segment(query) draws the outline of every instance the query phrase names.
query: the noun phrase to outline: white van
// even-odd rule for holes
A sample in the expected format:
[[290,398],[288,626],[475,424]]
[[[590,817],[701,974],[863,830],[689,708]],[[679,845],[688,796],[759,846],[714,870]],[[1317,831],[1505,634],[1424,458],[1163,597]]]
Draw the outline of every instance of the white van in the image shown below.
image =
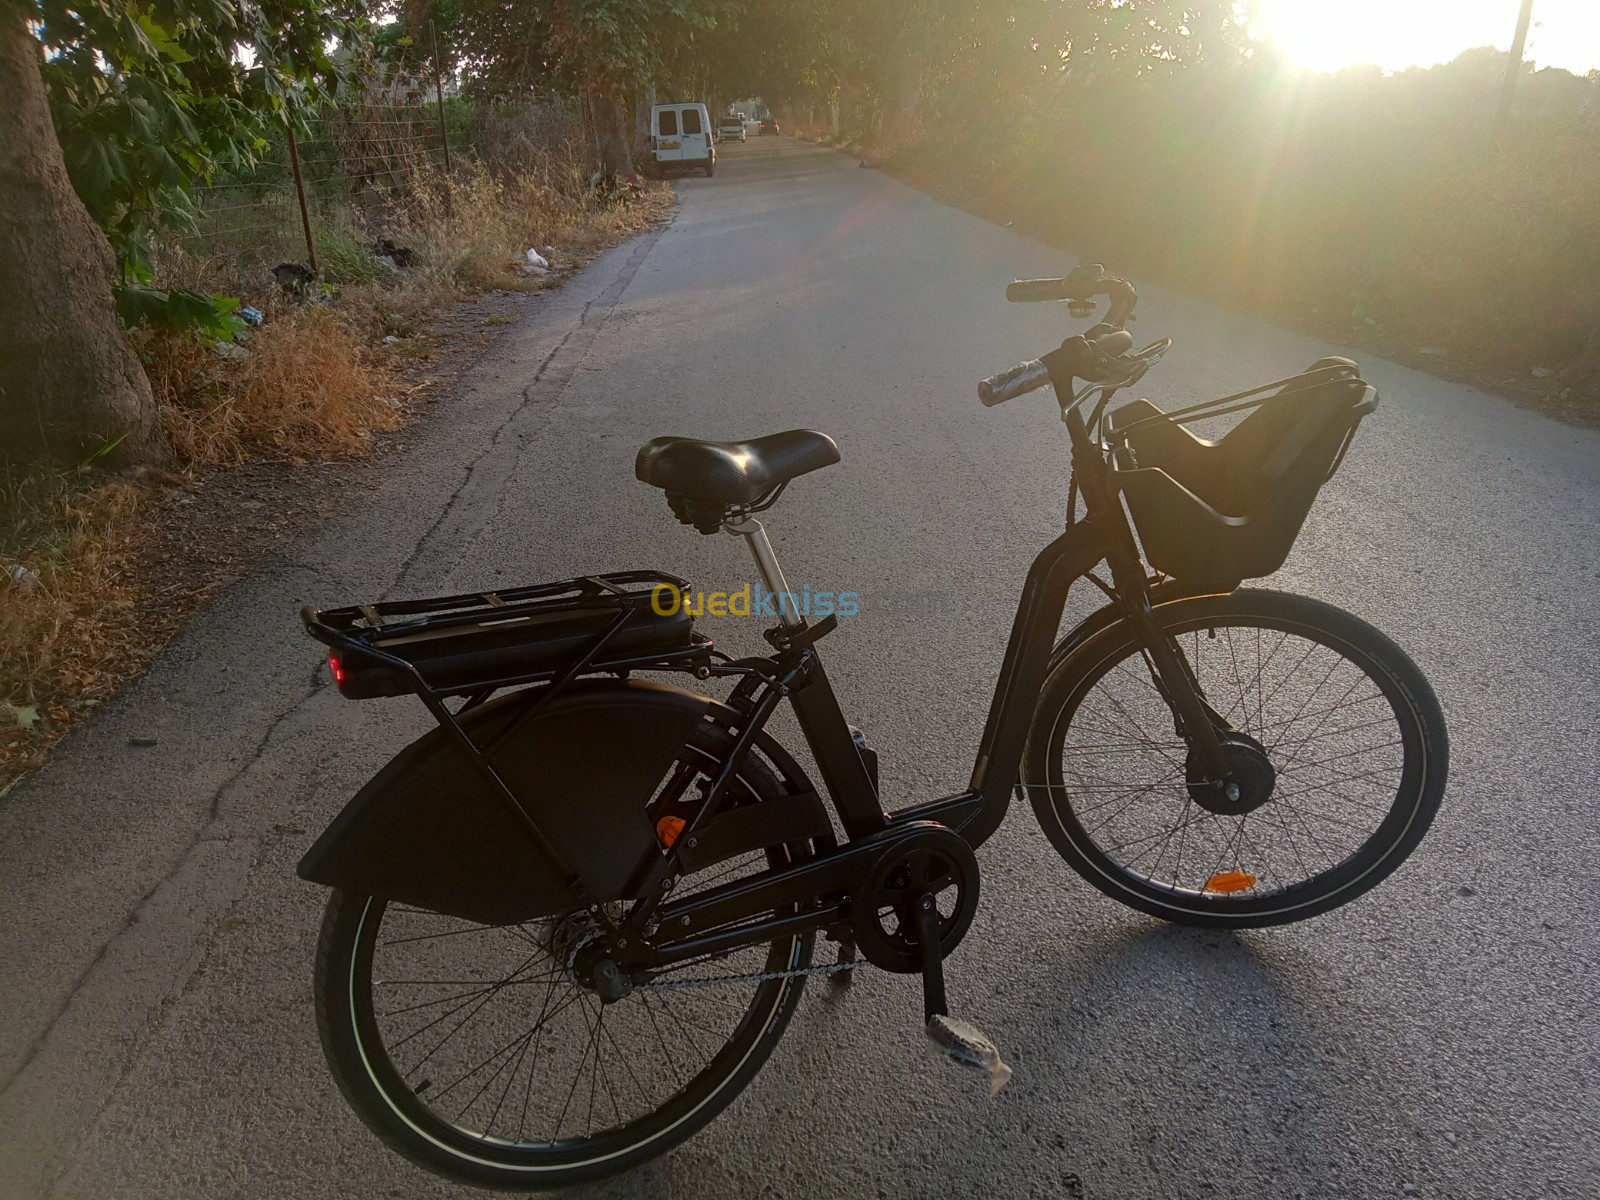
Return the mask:
[[657,174],[673,169],[703,169],[707,177],[713,176],[716,156],[712,136],[712,124],[707,106],[699,101],[653,105],[651,117],[652,155]]

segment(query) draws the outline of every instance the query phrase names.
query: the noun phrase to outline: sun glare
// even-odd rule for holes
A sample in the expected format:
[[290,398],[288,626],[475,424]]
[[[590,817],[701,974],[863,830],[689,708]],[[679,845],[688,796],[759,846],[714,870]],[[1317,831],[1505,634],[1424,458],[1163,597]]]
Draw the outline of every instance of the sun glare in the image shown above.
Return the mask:
[[[1259,40],[1271,43],[1298,65],[1310,70],[1330,71],[1365,62],[1390,71],[1451,61],[1465,49],[1487,45],[1508,50],[1516,23],[1520,0],[1455,0],[1447,5],[1436,0],[1254,0],[1251,33]],[[1600,0],[1535,0],[1525,55],[1540,67],[1557,66],[1582,74],[1600,65]]]

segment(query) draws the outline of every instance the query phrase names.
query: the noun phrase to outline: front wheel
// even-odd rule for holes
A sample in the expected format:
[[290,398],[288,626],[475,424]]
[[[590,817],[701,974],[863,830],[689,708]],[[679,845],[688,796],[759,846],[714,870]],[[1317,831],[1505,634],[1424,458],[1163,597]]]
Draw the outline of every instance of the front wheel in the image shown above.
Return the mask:
[[1238,785],[1231,797],[1205,781],[1176,725],[1150,661],[1125,622],[1090,637],[1050,672],[1035,714],[1024,765],[1024,783],[1041,826],[1066,863],[1101,891],[1143,912],[1187,924],[1230,927],[1265,926],[1308,918],[1346,903],[1376,885],[1404,861],[1430,826],[1445,787],[1449,751],[1443,717],[1429,683],[1402,650],[1375,628],[1340,609],[1303,597],[1248,588],[1231,594],[1175,601],[1155,608],[1158,625],[1181,651],[1218,723]]

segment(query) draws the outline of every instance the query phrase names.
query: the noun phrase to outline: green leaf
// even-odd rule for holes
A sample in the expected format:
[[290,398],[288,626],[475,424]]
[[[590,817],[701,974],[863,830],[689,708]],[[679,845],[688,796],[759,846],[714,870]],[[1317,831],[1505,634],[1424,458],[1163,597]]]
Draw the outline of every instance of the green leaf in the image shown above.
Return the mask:
[[28,705],[15,705],[7,704],[2,706],[13,718],[17,726],[26,731],[31,731],[39,719],[39,713],[36,706]]
[[140,14],[136,19],[155,51],[175,63],[185,63],[193,61],[193,56],[186,51],[171,32],[156,22],[152,14],[146,12]]
[[109,454],[129,436],[125,432],[109,443],[100,447],[84,459],[79,465],[80,469],[87,467],[99,459]]

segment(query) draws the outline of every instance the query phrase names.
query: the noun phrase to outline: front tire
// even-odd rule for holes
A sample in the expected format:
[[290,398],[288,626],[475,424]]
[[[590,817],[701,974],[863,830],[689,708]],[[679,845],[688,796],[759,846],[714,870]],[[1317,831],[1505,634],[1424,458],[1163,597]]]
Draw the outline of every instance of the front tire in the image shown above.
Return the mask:
[[1266,926],[1309,918],[1347,903],[1388,877],[1418,844],[1437,812],[1447,779],[1448,745],[1443,716],[1428,682],[1402,650],[1372,626],[1328,604],[1282,593],[1251,589],[1173,602],[1155,608],[1157,623],[1185,655],[1207,701],[1232,727],[1249,762],[1270,761],[1271,771],[1254,770],[1257,790],[1231,805],[1197,785],[1186,745],[1131,629],[1121,621],[1093,635],[1053,668],[1042,691],[1025,755],[1024,782],[1040,825],[1067,864],[1102,892],[1138,910],[1172,921],[1214,927]]

